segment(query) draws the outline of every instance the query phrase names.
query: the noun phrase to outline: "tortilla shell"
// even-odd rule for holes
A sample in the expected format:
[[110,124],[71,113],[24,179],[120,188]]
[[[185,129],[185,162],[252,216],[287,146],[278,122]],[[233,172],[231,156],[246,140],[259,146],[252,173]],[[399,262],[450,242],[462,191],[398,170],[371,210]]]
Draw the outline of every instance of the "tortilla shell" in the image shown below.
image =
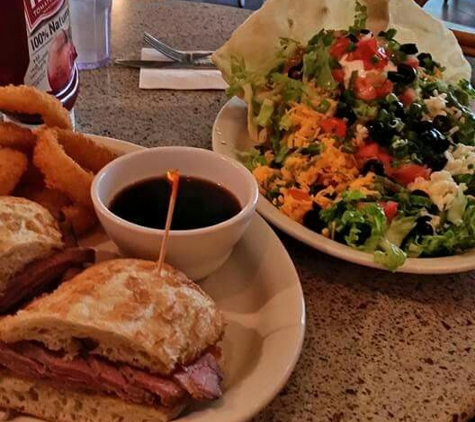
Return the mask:
[[[232,77],[231,62],[232,57],[243,59],[249,72],[258,75],[263,76],[276,66],[278,60],[277,55],[281,48],[279,42],[280,38],[291,38],[305,45],[312,36],[322,29],[346,29],[353,25],[356,0],[268,0],[261,9],[254,13],[234,32],[232,36],[213,56],[213,61],[221,70],[226,81],[230,82]],[[471,69],[453,33],[442,23],[427,13],[412,0],[361,0],[368,8],[368,28],[376,33],[389,27],[394,28],[399,32],[395,37],[400,43],[415,42],[420,50],[429,53],[446,68],[444,79],[450,82],[456,82],[462,78],[470,79]]]

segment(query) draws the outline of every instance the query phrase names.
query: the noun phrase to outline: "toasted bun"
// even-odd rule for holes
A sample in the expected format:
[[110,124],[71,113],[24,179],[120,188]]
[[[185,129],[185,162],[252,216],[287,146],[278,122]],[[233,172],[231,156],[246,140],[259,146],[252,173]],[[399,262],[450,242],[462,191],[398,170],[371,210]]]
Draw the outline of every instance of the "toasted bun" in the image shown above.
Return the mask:
[[37,300],[15,315],[6,317],[0,321],[0,340],[9,343],[24,340],[34,340],[44,343],[49,349],[75,352],[79,346],[79,339],[91,339],[98,344],[95,352],[113,361],[122,362],[164,375],[171,373],[177,363],[188,364],[200,356],[206,348],[217,343],[222,338],[224,331],[223,318],[212,299],[182,273],[166,265],[159,276],[154,262],[130,259],[116,259],[92,266],[71,280],[63,284],[53,293]]
[[7,281],[32,261],[49,256],[54,250],[63,248],[62,236],[55,219],[45,208],[38,204],[23,198],[8,196],[0,196],[0,295],[6,285]]
[[63,389],[57,389],[43,381],[35,381],[18,378],[4,371],[0,371],[0,408],[4,408],[35,416],[45,420],[61,422],[164,422],[168,421],[176,417],[183,410],[184,405],[172,408],[143,406],[125,402],[119,399],[80,392],[70,391]]

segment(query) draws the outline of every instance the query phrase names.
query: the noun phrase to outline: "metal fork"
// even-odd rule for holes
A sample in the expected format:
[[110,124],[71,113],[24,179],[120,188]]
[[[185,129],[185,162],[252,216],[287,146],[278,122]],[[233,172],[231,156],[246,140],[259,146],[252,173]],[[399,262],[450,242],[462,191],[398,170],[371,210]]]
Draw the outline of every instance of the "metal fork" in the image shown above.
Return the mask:
[[144,41],[150,46],[169,58],[177,62],[186,63],[192,63],[196,61],[202,60],[209,57],[213,53],[190,52],[186,52],[175,49],[158,40],[149,33],[145,32],[144,35]]

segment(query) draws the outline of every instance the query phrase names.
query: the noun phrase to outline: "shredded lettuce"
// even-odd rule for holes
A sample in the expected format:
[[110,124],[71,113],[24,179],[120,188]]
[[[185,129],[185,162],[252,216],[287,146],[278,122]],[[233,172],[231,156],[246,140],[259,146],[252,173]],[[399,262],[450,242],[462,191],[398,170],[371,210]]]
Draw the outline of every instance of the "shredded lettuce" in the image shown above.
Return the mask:
[[282,163],[286,160],[285,159],[290,152],[290,150],[286,145],[282,145],[276,155],[274,159],[275,162],[279,164],[284,164]]
[[285,114],[280,118],[279,125],[279,129],[284,130],[288,130],[291,128],[292,124],[290,118],[287,114]]
[[462,223],[458,225],[453,224],[443,231],[431,236],[423,236],[418,243],[412,243],[409,247],[408,252],[413,256],[441,256],[452,255],[475,247],[475,201],[472,200],[466,208],[462,218]]
[[253,148],[248,151],[244,153],[240,154],[242,163],[244,164],[246,168],[252,172],[255,168],[261,165],[266,165],[268,164],[265,158],[257,149]]
[[351,190],[343,192],[342,197],[344,201],[356,201],[364,199],[368,196],[367,195],[358,190]]
[[457,175],[453,176],[454,180],[459,184],[464,183],[467,188],[465,192],[466,194],[470,195],[475,196],[475,174],[465,174],[461,175]]
[[463,217],[467,204],[467,199],[465,195],[464,196],[465,185],[462,184],[459,188],[456,196],[450,208],[447,213],[447,220],[452,223],[456,225],[460,225],[463,221]]
[[226,92],[229,97],[236,96],[243,96],[242,86],[250,80],[249,75],[246,69],[244,59],[233,56],[231,59],[231,74],[232,76],[229,82],[229,86]]
[[475,90],[467,80],[461,80],[458,85],[448,85],[441,81],[431,82],[421,82],[421,87],[425,96],[429,96],[434,95],[434,92],[443,93],[447,94],[448,105],[459,109],[462,113],[461,118],[454,122],[458,128],[458,130],[455,135],[457,142],[469,145],[475,145],[475,115],[470,106],[471,101],[475,98]]
[[[419,135],[416,128],[423,112],[428,110],[423,100],[435,95],[446,94],[447,106],[457,108],[461,113],[447,115],[449,128],[458,127],[456,131],[442,130],[453,146],[459,143],[475,146],[475,115],[470,107],[475,97],[475,90],[466,79],[454,85],[420,74],[413,86],[417,94],[417,102],[405,111],[405,118],[399,118],[392,104],[397,101],[396,90],[385,98],[368,102],[356,98],[353,84],[358,72],[354,72],[349,86],[340,93],[339,86],[332,75],[332,69],[340,68],[338,61],[330,56],[329,51],[338,33],[332,30],[321,30],[304,46],[290,38],[282,38],[274,69],[264,75],[254,75],[247,69],[244,60],[232,57],[231,64],[232,73],[228,95],[238,95],[248,102],[248,127],[252,141],[261,142],[264,128],[266,141],[262,146],[248,152],[242,159],[250,171],[261,165],[270,165],[274,168],[281,168],[288,156],[296,152],[308,158],[319,154],[323,148],[318,139],[310,138],[311,143],[289,148],[287,144],[288,132],[294,130],[288,111],[294,102],[307,105],[321,113],[334,114],[333,100],[338,101],[338,106],[348,106],[356,116],[356,124],[375,120],[391,128],[393,132],[384,146],[393,157],[393,166],[409,162],[424,165],[424,156],[419,153]],[[319,211],[319,217],[330,230],[331,238],[358,250],[374,254],[374,261],[393,271],[405,263],[406,256],[434,256],[451,255],[475,247],[475,201],[471,195],[475,195],[475,174],[453,176],[461,188],[450,209],[441,213],[428,196],[422,192],[414,193],[386,177],[377,176],[374,186],[379,196],[368,196],[357,190],[344,192],[341,199],[330,207]],[[354,23],[348,32],[359,36],[367,24],[368,12],[364,4],[356,0]],[[399,62],[404,54],[394,37],[397,31],[390,29],[379,34]],[[398,215],[389,222],[382,207],[377,201],[384,200],[398,202]],[[426,72],[432,73],[441,66],[428,55],[425,59]],[[347,142],[356,130],[352,120],[348,124]],[[271,198],[280,195],[280,187],[269,190],[266,197]],[[270,149],[273,153],[272,165],[266,160],[263,151]],[[322,188],[320,184],[310,186],[312,196]],[[287,72],[289,66],[298,66],[298,72],[291,71],[289,76]],[[343,144],[344,151],[354,153],[356,148],[349,150],[347,144]],[[355,45],[351,42],[348,51]]]
[[283,59],[283,61],[294,56],[301,45],[295,40],[290,38],[282,37],[281,37],[279,41],[280,41],[280,45],[282,48],[280,52],[278,54],[278,58]]
[[415,227],[417,218],[414,216],[406,216],[404,217],[398,217],[393,219],[386,233],[386,238],[388,241],[396,246],[400,247],[403,241],[410,232]]
[[354,113],[356,114],[357,118],[365,121],[368,120],[372,120],[376,118],[378,114],[378,106],[376,105],[371,105],[364,101],[360,100],[356,100],[355,102],[355,106],[353,108]]
[[454,94],[460,103],[465,106],[470,106],[470,101],[475,99],[475,90],[467,79],[463,79],[458,82],[457,87],[452,87]]
[[262,104],[258,115],[256,118],[256,124],[262,127],[266,127],[269,123],[273,114],[274,110],[274,103],[273,101],[269,99],[265,99]]
[[[405,237],[404,233],[411,229],[415,221],[413,217],[410,227],[406,223],[404,229],[402,225],[397,230],[397,224],[393,227],[390,236],[395,238],[399,245],[391,242],[387,236],[387,220],[383,210],[380,205],[374,202],[360,202],[367,197],[359,191],[350,191],[343,194],[343,199],[332,206],[320,212],[320,218],[330,227],[334,226],[335,237],[343,237],[344,243],[356,249],[374,254],[374,261],[393,271],[405,263],[406,255],[398,246],[403,242],[397,237]],[[402,232],[396,236],[397,231]]]
[[328,48],[318,43],[313,50],[304,55],[303,62],[303,74],[309,79],[313,79],[317,86],[329,90],[335,89],[338,85],[332,76],[330,64]]
[[382,239],[378,246],[380,249],[374,252],[374,261],[379,264],[385,267],[391,271],[395,271],[399,267],[403,265],[406,259],[406,253],[386,239]]
[[271,79],[274,85],[274,88],[278,89],[281,93],[284,101],[287,103],[294,101],[295,102],[300,102],[303,90],[303,82],[293,79],[292,79],[285,75],[278,73],[274,73],[271,75]]
[[307,51],[311,51],[313,47],[314,46],[320,44],[321,44],[326,47],[330,47],[333,42],[335,38],[335,35],[333,30],[326,30],[322,29],[309,40],[308,44]]
[[229,82],[229,86],[226,91],[227,96],[231,97],[235,96],[244,97],[244,86],[250,86],[254,91],[256,87],[264,86],[266,82],[265,75],[258,75],[248,70],[244,58],[233,56],[230,61],[231,75]]
[[396,193],[392,199],[399,203],[398,208],[401,213],[406,216],[418,216],[422,213],[427,213],[427,211],[431,210],[434,206],[430,198],[424,196],[414,195],[410,191],[401,188],[401,190],[397,193]]
[[355,8],[355,14],[354,23],[352,27],[350,27],[350,32],[353,33],[359,33],[360,30],[366,28],[367,18],[368,20],[368,14],[367,7],[359,2],[360,1],[356,1]]
[[309,80],[314,80],[317,86],[329,90],[333,90],[338,86],[331,73],[331,57],[329,53],[329,49],[335,37],[334,35],[334,31],[328,31],[322,30],[310,40],[305,54],[303,58],[303,76]]

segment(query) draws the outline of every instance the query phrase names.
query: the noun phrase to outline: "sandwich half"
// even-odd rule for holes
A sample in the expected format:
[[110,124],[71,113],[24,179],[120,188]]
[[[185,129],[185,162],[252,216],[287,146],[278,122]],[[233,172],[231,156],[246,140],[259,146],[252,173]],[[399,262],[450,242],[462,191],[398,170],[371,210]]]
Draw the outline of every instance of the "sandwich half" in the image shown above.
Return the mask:
[[66,227],[61,227],[47,209],[32,201],[22,198],[10,196],[0,196],[0,315],[12,313],[36,296],[55,289],[63,280],[66,274],[79,273],[84,266],[95,262],[95,251],[89,248],[80,248],[72,242]]
[[221,396],[222,371],[220,367],[221,353],[218,343],[224,335],[224,320],[212,299],[182,273],[166,265],[159,275],[154,262],[130,259],[117,259],[94,265],[58,287],[53,293],[36,300],[13,316],[8,316],[0,321],[0,407],[54,421],[69,422],[129,422],[167,421],[174,418],[188,405],[196,401],[211,401]]

